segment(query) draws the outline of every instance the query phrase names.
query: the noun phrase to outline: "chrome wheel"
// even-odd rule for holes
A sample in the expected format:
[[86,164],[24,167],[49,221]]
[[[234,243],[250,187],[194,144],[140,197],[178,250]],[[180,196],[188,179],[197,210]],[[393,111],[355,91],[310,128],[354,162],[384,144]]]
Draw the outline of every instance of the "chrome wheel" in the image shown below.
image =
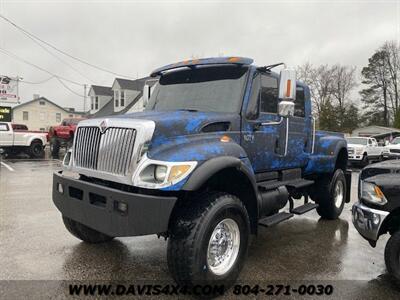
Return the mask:
[[235,263],[237,259],[239,253],[240,243],[240,231],[237,223],[232,219],[224,219],[216,226],[213,232],[209,241],[207,253],[207,263],[210,271],[216,275],[223,275],[227,273],[232,267]]
[[344,186],[342,181],[338,180],[336,183],[334,190],[334,196],[335,206],[338,208],[340,208],[343,202],[344,198]]

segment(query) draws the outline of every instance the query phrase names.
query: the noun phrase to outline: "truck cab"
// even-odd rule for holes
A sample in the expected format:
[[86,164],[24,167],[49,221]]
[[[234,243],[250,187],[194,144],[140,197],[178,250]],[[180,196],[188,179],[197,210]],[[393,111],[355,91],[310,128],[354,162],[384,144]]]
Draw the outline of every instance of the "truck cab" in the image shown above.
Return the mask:
[[297,81],[293,69],[284,68],[278,75],[271,70],[278,65],[255,66],[251,58],[223,57],[191,60],[164,66],[152,72],[151,76],[158,79],[143,112],[83,121],[78,124],[73,147],[64,160],[64,170],[54,174],[53,201],[62,214],[65,226],[73,235],[88,243],[106,242],[115,237],[154,234],[168,238],[168,267],[176,282],[191,285],[218,281],[229,285],[236,279],[245,259],[250,234],[257,234],[259,226],[269,227],[314,209],[325,219],[337,219],[349,197],[351,179],[346,169],[348,157],[346,141],[342,134],[318,131],[312,114],[309,86]]

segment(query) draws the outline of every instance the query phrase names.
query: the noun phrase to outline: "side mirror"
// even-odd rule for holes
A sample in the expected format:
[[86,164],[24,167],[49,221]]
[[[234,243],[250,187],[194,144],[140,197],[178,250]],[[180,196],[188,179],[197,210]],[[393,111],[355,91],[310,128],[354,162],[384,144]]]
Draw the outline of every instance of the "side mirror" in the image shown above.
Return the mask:
[[284,117],[289,117],[294,115],[295,105],[293,101],[291,101],[283,100],[279,102],[278,107],[278,112],[279,116]]
[[279,99],[283,100],[294,101],[296,100],[296,74],[294,69],[286,68],[282,70],[281,70],[280,74],[279,83]]
[[278,114],[282,117],[288,117],[294,115],[295,106],[294,102],[296,99],[296,74],[294,69],[288,68],[284,68],[286,69],[281,70],[280,74],[279,83],[279,99],[281,100],[278,105]]

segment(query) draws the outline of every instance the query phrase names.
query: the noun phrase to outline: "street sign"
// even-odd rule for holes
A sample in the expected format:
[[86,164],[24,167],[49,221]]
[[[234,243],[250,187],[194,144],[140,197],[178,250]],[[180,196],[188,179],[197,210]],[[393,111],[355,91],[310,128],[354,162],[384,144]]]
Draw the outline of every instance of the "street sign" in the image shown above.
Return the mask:
[[0,122],[11,122],[12,118],[12,108],[7,106],[0,106]]
[[17,79],[2,75],[0,75],[0,102],[17,103],[18,103],[19,99],[18,94],[18,77]]

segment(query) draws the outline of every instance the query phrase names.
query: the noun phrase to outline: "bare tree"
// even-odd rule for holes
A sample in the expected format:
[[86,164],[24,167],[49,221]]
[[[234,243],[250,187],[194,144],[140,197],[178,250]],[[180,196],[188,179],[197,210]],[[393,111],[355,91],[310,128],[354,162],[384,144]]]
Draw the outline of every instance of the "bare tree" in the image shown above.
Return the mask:
[[305,63],[297,68],[297,73],[298,78],[309,86],[311,95],[311,98],[313,102],[314,113],[318,116],[320,115],[323,108],[329,102],[332,100],[332,86],[333,72],[331,68],[326,65],[321,65],[316,67],[309,63]]
[[[332,66],[326,65],[313,66],[311,63],[305,63],[297,68],[297,72],[298,78],[309,86],[314,109],[314,113],[319,121],[321,127],[324,127],[322,123],[328,123],[323,120],[335,120],[335,128],[329,121],[328,129],[345,130],[344,127],[348,127],[349,122],[345,122],[345,118],[349,115],[348,110],[355,108],[351,100],[351,92],[357,85],[355,77],[356,67],[344,66],[337,64]],[[358,115],[358,111],[354,113]]]

